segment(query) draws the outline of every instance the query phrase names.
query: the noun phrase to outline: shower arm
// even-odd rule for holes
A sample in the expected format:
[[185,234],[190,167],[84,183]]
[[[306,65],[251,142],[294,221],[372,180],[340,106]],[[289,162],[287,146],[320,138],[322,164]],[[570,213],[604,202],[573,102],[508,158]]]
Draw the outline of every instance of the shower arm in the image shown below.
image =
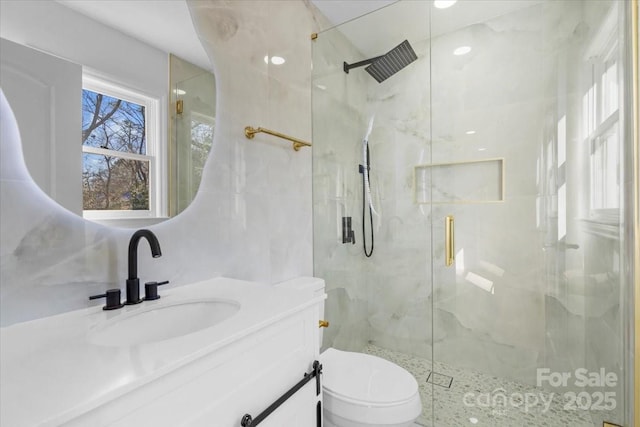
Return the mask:
[[352,64],[348,64],[347,62],[343,62],[343,68],[344,72],[348,74],[350,69],[368,65],[385,56],[386,55],[382,55],[369,59],[357,62]]

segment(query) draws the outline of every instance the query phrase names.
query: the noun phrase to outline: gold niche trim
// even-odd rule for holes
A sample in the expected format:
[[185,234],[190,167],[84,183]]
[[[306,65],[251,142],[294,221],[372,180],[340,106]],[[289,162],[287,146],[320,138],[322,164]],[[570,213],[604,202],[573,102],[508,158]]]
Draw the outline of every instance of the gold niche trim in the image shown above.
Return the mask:
[[[639,45],[639,5],[638,0],[632,0],[630,5],[631,9],[631,29],[632,59],[632,103],[633,125],[633,165],[634,187],[632,192],[634,210],[640,206],[640,98],[640,74],[638,61],[640,60]],[[634,425],[640,426],[640,338],[638,334],[640,327],[640,212],[635,211],[633,222],[633,234],[634,238],[633,247],[633,276],[635,284],[633,291],[634,299],[633,309],[635,319],[631,326],[635,329],[634,358],[634,382],[633,411]]]

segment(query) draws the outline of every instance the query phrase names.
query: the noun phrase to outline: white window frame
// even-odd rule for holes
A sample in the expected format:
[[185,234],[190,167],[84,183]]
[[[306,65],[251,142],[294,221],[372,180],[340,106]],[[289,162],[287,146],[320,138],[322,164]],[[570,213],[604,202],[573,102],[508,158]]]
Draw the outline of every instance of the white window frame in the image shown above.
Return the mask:
[[[588,98],[587,104],[583,106],[584,135],[585,141],[588,145],[589,161],[589,215],[591,219],[609,222],[619,216],[620,192],[620,181],[617,188],[618,206],[604,207],[595,205],[596,200],[605,200],[611,196],[611,188],[607,188],[604,181],[599,182],[593,174],[594,169],[602,169],[604,173],[616,173],[619,182],[619,170],[611,171],[605,170],[606,154],[597,162],[594,155],[597,150],[603,148],[609,136],[613,134],[617,135],[616,147],[619,161],[621,157],[620,140],[619,102],[620,80],[620,66],[619,49],[617,41],[617,8],[615,5],[604,19],[599,30],[594,36],[585,54],[586,60],[589,65],[587,74],[590,87],[587,94]],[[607,71],[607,66],[612,61],[617,62],[617,81],[618,93],[614,94],[607,93],[608,88],[603,86],[603,76]],[[617,106],[609,111],[605,111],[605,102],[612,94],[617,102]]]
[[[83,218],[91,220],[146,219],[161,218],[165,217],[166,193],[163,179],[166,159],[161,130],[160,105],[159,99],[108,80],[102,77],[90,73],[85,70],[83,74],[83,88],[92,91],[134,103],[145,107],[145,121],[146,155],[122,152],[117,153],[118,157],[127,159],[149,161],[149,210],[83,210]],[[82,145],[82,152],[92,154],[111,155],[114,151],[95,147],[90,147]]]

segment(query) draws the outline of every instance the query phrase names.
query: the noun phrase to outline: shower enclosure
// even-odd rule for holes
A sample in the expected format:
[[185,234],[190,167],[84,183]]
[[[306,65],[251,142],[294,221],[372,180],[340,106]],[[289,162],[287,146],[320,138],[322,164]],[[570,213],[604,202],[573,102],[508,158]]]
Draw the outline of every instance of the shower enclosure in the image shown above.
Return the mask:
[[169,215],[174,216],[186,209],[193,200],[199,188],[204,167],[213,143],[213,138],[215,130],[215,116],[216,96],[215,77],[212,73],[174,55],[170,55],[170,89],[169,112],[170,116],[169,149]]
[[[601,426],[605,422],[631,426],[630,326],[632,288],[628,214],[632,143],[629,132],[626,59],[627,1],[498,1],[460,0],[449,8],[439,9],[430,1],[401,1],[318,34],[313,42],[313,146],[314,274],[325,279],[328,296],[325,315],[331,323],[322,346],[370,353],[392,360],[414,374],[420,386],[424,411],[418,423],[425,426],[492,425]],[[363,68],[346,69],[346,65],[392,53],[406,40],[418,59],[403,62],[381,81]],[[372,256],[364,256],[363,237],[369,242],[371,229],[376,243]],[[350,223],[355,239],[345,239],[344,225]],[[367,170],[371,196],[362,180]]]

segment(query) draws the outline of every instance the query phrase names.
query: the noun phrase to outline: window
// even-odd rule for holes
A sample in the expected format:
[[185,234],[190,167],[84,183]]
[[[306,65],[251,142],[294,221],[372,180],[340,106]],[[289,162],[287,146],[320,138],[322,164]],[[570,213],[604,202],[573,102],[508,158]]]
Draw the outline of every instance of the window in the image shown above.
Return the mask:
[[160,216],[163,198],[161,192],[163,186],[159,180],[162,163],[162,151],[159,146],[158,117],[158,100],[86,75],[83,79],[82,104],[82,142],[83,162],[82,177],[83,199],[83,217],[91,219],[147,218]]
[[619,52],[616,35],[615,7],[604,19],[602,24],[596,33],[586,55],[589,59],[588,79],[589,85],[583,96],[583,132],[589,148],[590,202],[590,215],[593,219],[612,217],[616,217],[620,204],[620,168],[619,105],[619,83],[618,66]]
[[191,199],[195,198],[196,193],[202,180],[202,175],[205,164],[212,146],[215,126],[215,119],[209,116],[193,111],[191,113],[191,133],[191,141],[190,148],[191,152],[189,169],[191,172],[191,176],[189,180],[189,191]]

